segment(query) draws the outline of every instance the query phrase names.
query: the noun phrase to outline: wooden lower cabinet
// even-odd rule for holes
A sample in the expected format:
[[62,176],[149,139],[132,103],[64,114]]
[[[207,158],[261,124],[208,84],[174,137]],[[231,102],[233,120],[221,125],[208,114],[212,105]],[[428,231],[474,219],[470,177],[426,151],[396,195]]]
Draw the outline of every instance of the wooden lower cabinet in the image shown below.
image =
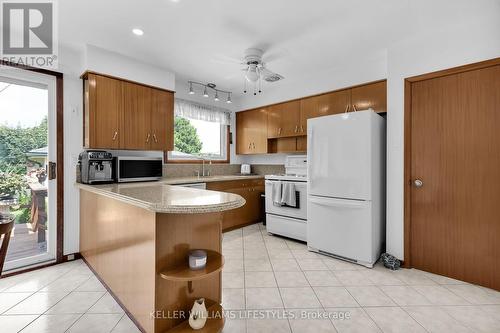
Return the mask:
[[232,193],[240,195],[246,200],[246,204],[240,208],[223,213],[222,227],[223,231],[227,231],[241,227],[249,224],[261,222],[263,220],[262,211],[261,194],[265,192],[264,183],[264,179],[251,179],[247,180],[212,182],[207,183],[207,189],[212,190]]

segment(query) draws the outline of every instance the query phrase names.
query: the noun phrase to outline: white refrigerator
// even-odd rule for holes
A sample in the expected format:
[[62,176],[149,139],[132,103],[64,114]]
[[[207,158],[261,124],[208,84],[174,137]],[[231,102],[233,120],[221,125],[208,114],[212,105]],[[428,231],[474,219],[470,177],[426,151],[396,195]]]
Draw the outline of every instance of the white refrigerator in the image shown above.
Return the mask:
[[309,250],[325,254],[370,267],[378,260],[385,238],[385,162],[386,140],[385,119],[371,110],[367,110],[309,119],[307,124],[308,190],[307,242]]

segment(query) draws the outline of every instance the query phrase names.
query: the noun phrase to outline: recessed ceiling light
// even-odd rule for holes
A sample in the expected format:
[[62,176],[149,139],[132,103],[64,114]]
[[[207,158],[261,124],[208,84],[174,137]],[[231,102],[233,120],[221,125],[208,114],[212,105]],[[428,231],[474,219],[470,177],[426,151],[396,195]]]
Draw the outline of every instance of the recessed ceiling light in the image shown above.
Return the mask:
[[133,30],[132,28],[132,31],[135,35],[140,36],[141,36],[145,33],[144,32],[143,30],[138,28],[134,28]]

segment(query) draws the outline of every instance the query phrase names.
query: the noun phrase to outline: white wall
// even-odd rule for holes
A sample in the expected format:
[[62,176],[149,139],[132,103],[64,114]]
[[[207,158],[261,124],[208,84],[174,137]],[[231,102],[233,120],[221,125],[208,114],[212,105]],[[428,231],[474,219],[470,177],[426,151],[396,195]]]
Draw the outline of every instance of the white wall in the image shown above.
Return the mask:
[[165,89],[175,91],[175,74],[168,70],[142,62],[136,59],[100,48],[92,45],[86,45],[86,50],[84,60],[84,66],[83,70],[88,70],[117,77]]
[[64,254],[79,252],[79,191],[75,188],[76,174],[75,170],[79,154],[82,150],[83,144],[83,101],[83,85],[80,75],[88,69],[101,73],[124,78],[134,81],[159,87],[170,90],[175,90],[175,75],[167,70],[142,63],[131,58],[91,46],[81,50],[69,49],[61,45],[59,53],[59,66],[58,70],[64,74],[64,166],[65,170],[64,179],[64,199],[65,203],[64,218]]
[[400,259],[404,259],[403,218],[403,200],[404,180],[403,176],[404,110],[404,78],[439,70],[498,57],[500,56],[500,0],[454,1],[452,6],[449,2],[423,0],[412,2],[412,11],[415,15],[412,20],[407,22],[411,27],[411,35],[391,46],[388,51],[388,105],[387,212],[387,251]]
[[63,73],[63,93],[64,99],[63,103],[64,113],[64,250],[64,254],[79,252],[79,193],[74,186],[76,179],[75,167],[78,159],[78,155],[82,148],[83,118],[82,112],[83,108],[82,103],[82,82],[79,77],[82,73],[81,69],[83,64],[83,53],[76,50],[60,47],[59,54],[59,66],[58,71]]

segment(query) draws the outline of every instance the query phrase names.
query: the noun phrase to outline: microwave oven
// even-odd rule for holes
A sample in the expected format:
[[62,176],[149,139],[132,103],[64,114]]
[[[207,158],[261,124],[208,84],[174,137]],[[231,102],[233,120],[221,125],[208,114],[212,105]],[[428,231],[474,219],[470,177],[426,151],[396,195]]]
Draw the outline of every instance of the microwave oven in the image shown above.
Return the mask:
[[163,161],[161,157],[147,157],[125,156],[117,156],[114,161],[114,169],[115,181],[120,183],[127,182],[156,181],[162,178]]

